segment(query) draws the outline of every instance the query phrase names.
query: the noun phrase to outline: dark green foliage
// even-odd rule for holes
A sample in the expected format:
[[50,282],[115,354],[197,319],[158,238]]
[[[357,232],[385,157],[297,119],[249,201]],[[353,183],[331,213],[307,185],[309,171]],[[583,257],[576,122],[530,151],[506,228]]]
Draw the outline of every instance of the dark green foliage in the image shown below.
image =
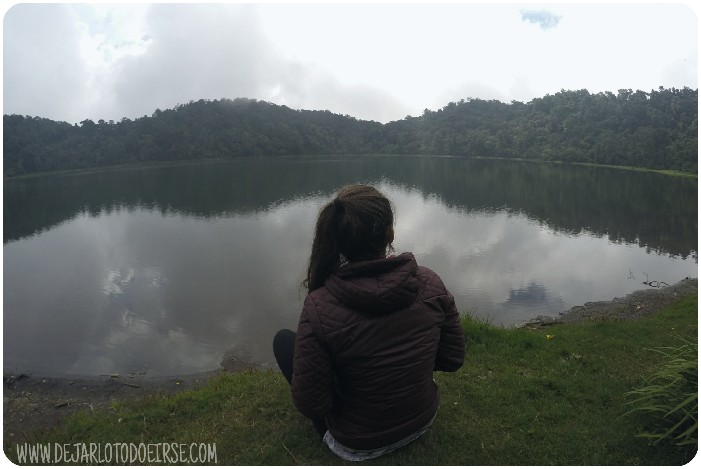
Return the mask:
[[641,412],[649,414],[654,417],[654,428],[638,435],[656,441],[669,440],[678,445],[692,445],[698,449],[698,349],[697,344],[698,338],[689,339],[680,338],[681,344],[673,347],[662,347],[655,350],[665,358],[660,365],[648,378],[644,386],[635,389],[625,394],[631,399],[630,404],[635,408],[630,412]]
[[385,126],[389,141],[388,152],[415,154],[479,156],[635,166],[653,169],[674,169],[691,172],[697,172],[697,135],[698,129],[697,90],[686,89],[661,89],[651,92],[620,90],[617,95],[610,92],[591,94],[586,90],[564,91],[533,100],[526,104],[514,102],[508,105],[495,100],[487,101],[475,99],[453,103],[436,112],[425,112],[423,116],[390,123]]
[[32,172],[95,167],[146,162],[197,159],[334,153],[355,153],[369,150],[363,140],[382,128],[380,123],[359,121],[352,118],[319,111],[296,111],[286,107],[249,99],[224,100],[216,101],[201,100],[164,111],[157,109],[151,117],[144,116],[135,120],[123,119],[120,123],[87,120],[73,126],[64,122],[54,122],[47,119],[4,115],[4,171],[7,176]]
[[586,90],[564,91],[525,103],[515,102],[508,104],[493,100],[470,99],[450,104],[435,112],[426,110],[421,117],[410,117],[383,125],[325,111],[294,110],[287,107],[250,99],[201,100],[132,120],[125,118],[118,123],[86,120],[74,125],[37,117],[4,115],[3,168],[6,176],[45,171],[85,168],[156,161],[263,156],[370,154],[443,155],[512,158],[618,165],[697,172],[698,151],[697,89],[661,89],[648,93],[629,90],[592,94]]

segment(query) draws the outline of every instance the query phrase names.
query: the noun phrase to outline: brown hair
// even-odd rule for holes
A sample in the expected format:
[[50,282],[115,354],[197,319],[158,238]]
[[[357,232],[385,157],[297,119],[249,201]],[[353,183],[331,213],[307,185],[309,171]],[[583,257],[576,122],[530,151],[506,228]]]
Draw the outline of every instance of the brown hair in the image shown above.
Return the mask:
[[324,285],[325,281],[341,264],[344,258],[349,262],[378,259],[384,256],[393,239],[393,210],[390,201],[374,187],[359,184],[342,187],[335,199],[321,208],[317,221],[307,275],[302,285],[310,292]]

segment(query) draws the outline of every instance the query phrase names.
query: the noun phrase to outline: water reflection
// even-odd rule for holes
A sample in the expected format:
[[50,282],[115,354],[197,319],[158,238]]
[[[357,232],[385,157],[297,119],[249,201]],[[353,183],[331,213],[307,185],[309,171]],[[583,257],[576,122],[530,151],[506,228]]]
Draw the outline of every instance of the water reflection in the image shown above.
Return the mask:
[[455,295],[457,304],[464,309],[476,310],[476,314],[503,325],[517,324],[540,314],[556,314],[570,307],[587,302],[613,298],[644,287],[640,282],[629,278],[629,270],[654,272],[658,279],[668,278],[671,284],[688,276],[696,277],[697,265],[693,259],[684,260],[655,255],[638,246],[621,244],[585,233],[577,234],[558,232],[525,216],[506,212],[467,214],[446,206],[437,198],[424,198],[419,191],[390,187],[387,191],[394,199],[398,211],[395,245],[397,249],[415,252],[420,262],[438,272]]
[[152,210],[114,210],[96,217],[83,215],[40,236],[6,245],[4,250],[5,264],[5,367],[35,369],[39,366],[50,373],[85,374],[145,371],[161,374],[176,374],[217,368],[225,349],[238,345],[246,346],[257,360],[268,361],[270,328],[289,326],[288,319],[300,311],[302,293],[300,288],[309,235],[319,203],[298,200],[296,204],[285,204],[251,216],[239,216],[204,221],[178,215],[162,215]]
[[509,309],[524,309],[557,310],[563,309],[565,302],[560,298],[551,298],[544,285],[532,282],[524,288],[511,289],[509,293],[509,297],[503,304]]
[[[507,326],[540,314],[554,314],[576,304],[614,297],[642,287],[639,281],[629,278],[629,271],[654,273],[654,278],[671,284],[687,276],[696,276],[695,242],[677,233],[665,253],[686,252],[687,259],[658,254],[647,243],[625,242],[613,235],[603,236],[594,227],[604,223],[589,210],[579,213],[591,217],[574,230],[558,224],[568,216],[534,215],[535,198],[523,196],[523,204],[498,208],[517,194],[515,189],[502,184],[490,196],[478,193],[485,181],[464,182],[468,174],[482,178],[493,169],[483,166],[450,166],[443,160],[412,159],[413,173],[393,159],[375,164],[362,159],[345,161],[284,161],[280,167],[266,160],[142,171],[28,180],[9,190],[13,197],[5,199],[4,294],[4,369],[58,374],[147,373],[166,375],[215,369],[228,348],[247,350],[255,361],[271,361],[270,336],[281,327],[295,327],[304,295],[301,287],[317,211],[338,186],[358,180],[377,184],[396,204],[396,252],[413,251],[420,263],[436,270],[456,297],[457,306]],[[697,226],[684,216],[691,208],[649,207],[650,217],[659,220],[674,211],[674,226]],[[524,178],[540,188],[532,173],[518,165],[503,170],[514,180]],[[580,198],[571,187],[553,207],[578,206]],[[611,233],[628,232],[626,219],[605,229]],[[445,191],[437,191],[438,179],[445,178]],[[470,169],[470,173],[456,174],[456,169]],[[655,234],[662,241],[670,236]]]
[[45,231],[83,213],[94,216],[123,207],[152,209],[164,214],[176,213],[208,219],[260,212],[285,201],[327,193],[348,182],[387,180],[408,187],[419,188],[426,197],[438,197],[445,205],[470,213],[475,212],[524,214],[557,231],[575,234],[585,231],[618,242],[635,243],[654,252],[684,257],[697,255],[697,180],[647,173],[588,167],[458,158],[398,157],[359,157],[346,159],[292,158],[254,158],[203,164],[177,165],[147,170],[133,170],[7,181],[4,186],[4,243]]

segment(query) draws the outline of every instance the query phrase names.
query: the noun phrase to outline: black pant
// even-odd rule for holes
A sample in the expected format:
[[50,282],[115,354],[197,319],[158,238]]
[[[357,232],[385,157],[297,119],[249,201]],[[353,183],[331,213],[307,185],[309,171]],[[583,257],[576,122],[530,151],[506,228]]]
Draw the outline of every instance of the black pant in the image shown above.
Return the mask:
[[[273,352],[279,367],[284,376],[291,385],[293,368],[293,358],[296,333],[288,329],[281,329],[275,336],[273,340]],[[325,419],[313,420],[312,418],[312,423],[319,434],[323,437],[327,430]]]

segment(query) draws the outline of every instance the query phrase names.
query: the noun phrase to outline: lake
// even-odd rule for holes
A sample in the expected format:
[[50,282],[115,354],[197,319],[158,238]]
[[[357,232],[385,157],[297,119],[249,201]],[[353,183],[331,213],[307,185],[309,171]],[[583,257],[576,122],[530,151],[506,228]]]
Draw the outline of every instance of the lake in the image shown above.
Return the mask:
[[675,282],[698,274],[697,180],[646,172],[517,161],[438,157],[364,157],[342,158],[258,158],[36,177],[4,181],[3,309],[4,372],[59,376],[142,373],[155,377],[215,370],[227,350],[261,364],[274,363],[270,343],[275,332],[282,327],[295,329],[305,294],[302,286],[318,210],[343,185],[359,181],[375,185],[391,199],[396,210],[395,251],[412,251],[420,264],[436,270],[455,297],[459,309],[510,327],[541,314],[555,315],[575,305],[622,296],[645,287],[643,281]]

